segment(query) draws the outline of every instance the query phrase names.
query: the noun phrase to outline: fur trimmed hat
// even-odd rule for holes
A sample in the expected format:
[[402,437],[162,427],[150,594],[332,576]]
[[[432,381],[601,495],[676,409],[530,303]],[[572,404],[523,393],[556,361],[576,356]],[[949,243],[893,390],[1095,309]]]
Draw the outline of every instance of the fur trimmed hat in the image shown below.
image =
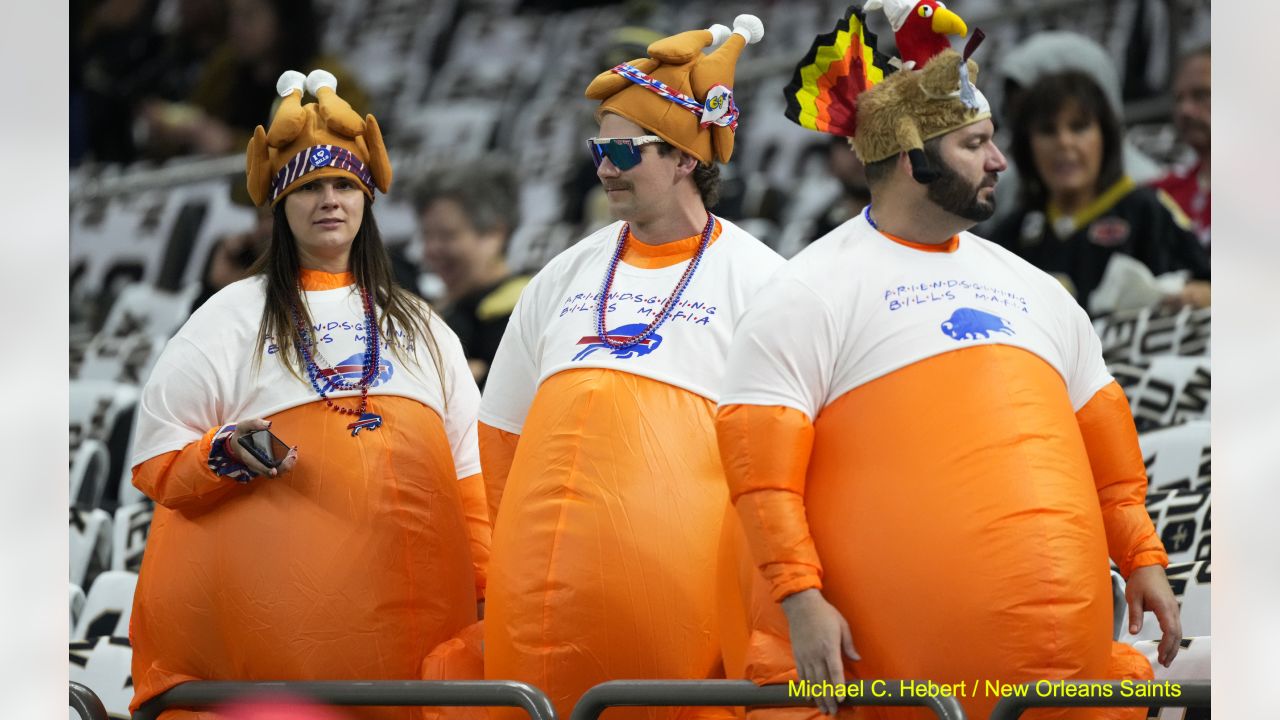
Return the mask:
[[[894,70],[895,62],[876,50],[877,37],[867,28],[864,12],[852,5],[833,31],[817,37],[784,92],[787,103],[786,116],[803,127],[848,138],[863,164],[884,160],[904,151],[908,154],[916,181],[929,183],[939,175],[929,164],[923,150],[923,142],[991,117],[990,105],[974,84],[978,71],[977,63],[967,59],[985,35],[976,30],[962,55],[951,48],[945,38],[954,28],[946,22],[936,33],[936,48],[921,66]],[[896,2],[885,12],[900,12],[907,2]],[[867,2],[868,8],[886,8],[882,2]],[[890,14],[890,21],[902,19]]]
[[[990,107],[983,95],[971,86],[977,106],[971,107],[961,99],[962,74],[960,70],[961,54],[953,50],[946,50],[934,57],[920,71],[901,71],[890,75],[857,98],[857,132],[853,138],[853,147],[864,164],[886,159],[902,152],[922,150],[925,141],[991,117]],[[977,80],[978,66],[973,60],[967,60],[967,76],[971,82]]]
[[[586,97],[602,101],[596,113],[598,118],[607,113],[614,113],[650,130],[674,146],[706,163],[728,162],[732,154],[738,114],[732,91],[736,63],[742,48],[763,38],[764,25],[757,17],[744,14],[735,18],[733,30],[719,24],[707,29],[688,31],[653,42],[647,49],[649,57],[620,64],[596,77],[585,90]],[[702,52],[706,47],[716,47],[709,55]]]
[[[362,118],[338,95],[336,78],[325,70],[314,70],[307,76],[291,70],[282,74],[277,83],[277,92],[283,98],[271,121],[270,131],[258,126],[248,144],[246,155],[247,184],[250,196],[257,207],[274,206],[287,194],[303,184],[324,177],[346,177],[355,181],[372,200],[375,187],[385,194],[391,185],[392,170],[379,127],[373,114]],[[318,102],[302,104],[304,90],[316,98]]]

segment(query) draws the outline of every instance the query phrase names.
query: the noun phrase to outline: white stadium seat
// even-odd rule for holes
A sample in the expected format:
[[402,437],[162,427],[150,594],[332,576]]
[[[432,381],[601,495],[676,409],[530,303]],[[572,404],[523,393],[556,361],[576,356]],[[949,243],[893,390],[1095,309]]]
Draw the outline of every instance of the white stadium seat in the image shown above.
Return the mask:
[[143,552],[150,528],[154,511],[150,500],[127,505],[123,505],[115,512],[113,532],[112,570],[138,572],[141,564]]
[[[125,720],[129,718],[128,706],[133,696],[133,683],[131,675],[131,649],[127,637],[101,637],[89,641],[71,642],[69,646],[70,661],[69,668],[69,680],[81,683],[89,687],[102,701],[111,719]],[[77,718],[73,710],[70,717]]]
[[69,524],[69,578],[70,582],[83,587],[89,587],[96,576],[110,567],[112,518],[102,509],[83,510],[71,508]]
[[1139,439],[1147,469],[1149,493],[1155,490],[1180,488],[1196,490],[1208,487],[1211,479],[1211,423],[1206,420],[1197,420],[1166,428],[1151,431],[1140,435]]
[[129,623],[138,575],[132,572],[108,571],[98,576],[88,592],[84,607],[72,636],[72,640],[86,640],[98,636],[128,637]]

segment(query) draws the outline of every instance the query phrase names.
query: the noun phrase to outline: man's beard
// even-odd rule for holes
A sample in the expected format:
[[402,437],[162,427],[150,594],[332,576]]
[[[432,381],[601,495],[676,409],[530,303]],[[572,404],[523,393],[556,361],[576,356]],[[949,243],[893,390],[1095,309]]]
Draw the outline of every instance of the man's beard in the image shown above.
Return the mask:
[[978,194],[983,187],[993,187],[997,177],[993,172],[985,177],[983,185],[975,186],[968,183],[948,164],[937,154],[929,152],[927,145],[925,149],[927,158],[932,168],[938,171],[939,177],[927,185],[927,197],[943,210],[962,218],[976,222],[981,222],[991,218],[995,211],[995,201],[994,192],[990,201],[979,200]]

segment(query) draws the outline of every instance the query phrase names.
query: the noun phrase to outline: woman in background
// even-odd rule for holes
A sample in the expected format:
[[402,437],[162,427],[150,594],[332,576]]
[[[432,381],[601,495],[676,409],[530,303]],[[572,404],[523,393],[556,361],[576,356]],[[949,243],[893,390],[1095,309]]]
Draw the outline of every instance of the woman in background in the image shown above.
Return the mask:
[[1119,121],[1099,86],[1084,73],[1072,71],[1043,76],[1019,97],[1012,111],[1012,154],[1022,180],[1019,207],[997,227],[990,238],[1058,278],[1086,309],[1114,252],[1130,255],[1145,264],[1155,275],[1178,270],[1189,270],[1193,279],[1208,282],[1210,265],[1188,222],[1172,200],[1159,191],[1137,185],[1124,172],[1121,146],[1122,130]]

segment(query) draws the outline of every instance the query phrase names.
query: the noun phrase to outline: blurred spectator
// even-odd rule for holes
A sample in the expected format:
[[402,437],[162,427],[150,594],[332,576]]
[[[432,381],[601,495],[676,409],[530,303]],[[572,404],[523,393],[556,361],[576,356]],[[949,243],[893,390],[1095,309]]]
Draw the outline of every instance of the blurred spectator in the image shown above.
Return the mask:
[[257,219],[254,228],[244,232],[228,235],[218,240],[207,258],[201,278],[201,289],[191,306],[192,313],[222,288],[252,275],[252,266],[270,244],[273,228],[273,216],[270,208],[256,208]]
[[846,138],[833,135],[827,147],[827,168],[831,175],[839,182],[841,193],[818,217],[811,238],[816,239],[822,237],[836,227],[859,214],[870,202],[870,194],[864,168]]
[[73,165],[88,157],[100,162],[132,162],[136,155],[132,129],[134,108],[145,86],[139,84],[133,71],[158,53],[162,40],[152,27],[157,0],[108,0],[95,4],[82,0],[71,2],[71,32],[70,47],[71,161]]
[[1211,94],[1211,55],[1209,46],[1205,46],[1183,56],[1174,80],[1174,123],[1180,139],[1194,151],[1195,161],[1188,166],[1175,169],[1156,182],[1155,186],[1169,193],[1189,217],[1202,244],[1208,249],[1210,245],[1211,196],[1210,188]]
[[228,0],[175,0],[174,28],[163,39],[163,44],[155,58],[131,74],[141,79],[142,91],[147,97],[175,101],[183,100],[200,79],[207,61],[227,40]]
[[519,192],[515,177],[508,171],[493,166],[475,164],[428,178],[415,196],[415,209],[419,218],[423,258],[427,269],[439,276],[446,291],[438,303],[442,317],[459,338],[476,381],[482,387],[512,311],[529,277],[510,273],[505,259],[510,237],[519,223]]
[[1208,260],[1177,205],[1162,192],[1136,184],[1124,171],[1121,148],[1122,127],[1102,89],[1086,74],[1074,71],[1044,77],[1025,90],[1012,109],[1012,154],[1021,176],[1020,201],[1013,214],[1002,221],[990,238],[1060,279],[1081,305],[1087,308],[1091,293],[1097,288],[1113,254],[1122,252],[1144,263],[1154,275],[1186,269],[1197,279],[1208,280]]
[[[1008,147],[1006,130],[1012,109],[1023,92],[1044,76],[1070,71],[1080,72],[1097,84],[1103,93],[1114,116],[1123,124],[1124,105],[1122,99],[1120,78],[1113,59],[1103,47],[1088,37],[1071,31],[1048,31],[1035,34],[1000,57],[997,71],[1005,80],[1002,112],[1005,127],[1001,127],[1002,146]],[[1163,172],[1160,165],[1123,136],[1123,125],[1121,125],[1121,140],[1124,170],[1137,184],[1145,184],[1156,180]],[[1012,166],[1001,176],[997,191],[996,215],[974,231],[988,237],[995,226],[1013,210],[1018,196],[1020,169]]]
[[338,91],[353,107],[370,108],[368,98],[338,60],[320,54],[317,20],[311,0],[228,0],[228,39],[209,60],[199,78],[182,102],[150,101],[140,109],[149,151],[162,157],[182,153],[219,154],[243,150],[256,125],[268,123],[273,107],[262,98],[278,97],[274,85],[281,72],[291,69],[306,73],[320,67],[333,73],[338,78]]

